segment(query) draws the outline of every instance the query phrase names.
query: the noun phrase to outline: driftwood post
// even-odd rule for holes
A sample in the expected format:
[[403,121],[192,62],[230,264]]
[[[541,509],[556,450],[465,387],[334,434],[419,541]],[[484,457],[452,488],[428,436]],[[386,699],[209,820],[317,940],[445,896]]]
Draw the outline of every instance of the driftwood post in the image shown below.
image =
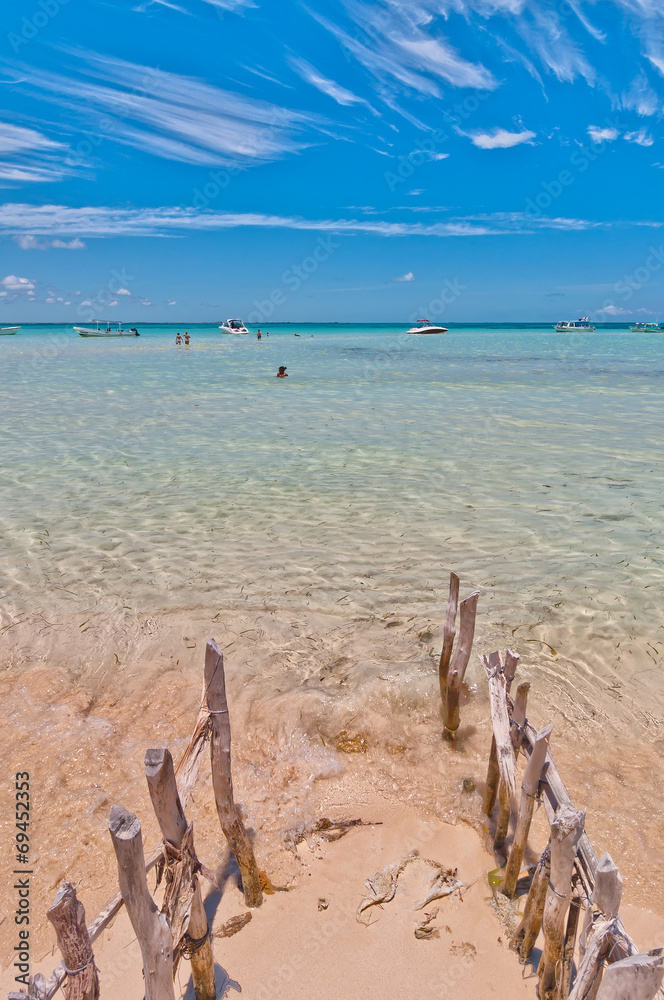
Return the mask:
[[183,943],[191,961],[193,983],[196,1000],[216,1000],[214,962],[207,918],[204,907],[197,868],[199,867],[193,844],[193,828],[187,839],[188,827],[177,789],[171,753],[166,749],[152,749],[145,753],[145,772],[152,804],[164,839],[166,852],[170,846],[180,855],[182,869],[177,890],[170,896],[168,912],[171,922],[174,945],[178,956]]
[[94,957],[86,924],[84,907],[77,897],[75,889],[71,883],[65,881],[58,893],[53,904],[47,911],[47,917],[54,927],[66,974],[63,989],[66,1000],[99,1000],[99,984],[97,970],[94,963]]
[[[526,719],[527,700],[530,687],[530,682],[524,682],[518,686],[513,708],[511,723],[511,737],[517,756],[521,742],[521,731]],[[486,782],[485,794],[483,802],[483,812],[490,817],[493,811],[499,787],[500,777],[497,754],[495,736],[492,736],[492,740]]]
[[510,944],[511,948],[517,952],[521,961],[526,962],[534,946],[541,929],[551,866],[550,845],[547,845],[541,857],[535,872],[528,895],[522,920]]
[[544,949],[538,969],[540,1000],[551,1000],[555,993],[563,949],[565,920],[570,898],[571,882],[578,841],[584,829],[585,813],[568,804],[563,804],[558,808],[551,826],[551,875],[547,892],[543,919],[544,939]]
[[514,896],[519,874],[526,848],[539,784],[547,753],[550,735],[553,727],[549,725],[538,732],[523,778],[516,830],[508,861],[501,891],[511,900]]
[[231,733],[225,687],[223,656],[214,640],[209,640],[206,648],[205,671],[206,698],[212,721],[211,752],[211,765],[214,794],[221,828],[235,857],[240,872],[246,905],[250,907],[259,907],[262,903],[262,889],[252,845],[234,801],[231,768]]
[[581,899],[576,893],[572,899],[568,913],[563,950],[559,989],[556,1000],[569,1000],[571,980],[574,964],[574,952],[581,909],[583,904]]
[[515,792],[515,755],[511,736],[507,694],[518,660],[511,653],[503,666],[500,654],[495,652],[481,658],[489,684],[490,705],[500,783],[499,787],[501,804],[498,823],[494,843],[494,848],[499,849],[504,841],[509,823],[511,799]]
[[661,948],[647,953],[633,955],[607,967],[596,1000],[653,1000],[661,986],[664,976],[664,959]]
[[605,961],[610,950],[624,948],[623,955],[630,952],[624,942],[617,923],[622,894],[623,880],[609,853],[605,853],[598,863],[595,873],[595,883],[593,891],[593,905],[602,913],[600,918],[596,913],[594,923],[591,923],[583,954],[570,1000],[584,1000],[588,997],[596,997],[602,980]]
[[439,665],[439,681],[442,705],[445,706],[447,695],[447,684],[449,668],[456,632],[456,621],[459,592],[459,577],[451,571],[450,578],[449,595],[443,633],[443,645]]
[[443,735],[452,740],[456,738],[456,733],[460,723],[459,705],[461,688],[472,650],[474,635],[479,591],[475,591],[460,604],[460,620],[459,635],[449,665],[444,703],[444,724]]
[[135,815],[118,805],[111,807],[109,828],[117,860],[120,891],[141,950],[145,985],[145,1000],[174,1000],[172,938],[167,918],[159,912],[148,890],[140,823]]

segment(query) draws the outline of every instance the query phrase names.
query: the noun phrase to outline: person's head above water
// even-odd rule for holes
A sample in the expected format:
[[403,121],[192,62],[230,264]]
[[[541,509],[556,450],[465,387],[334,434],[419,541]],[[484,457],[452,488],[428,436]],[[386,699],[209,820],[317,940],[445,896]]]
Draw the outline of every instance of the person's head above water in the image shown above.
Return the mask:
[[288,377],[286,370],[286,366],[280,366],[278,370],[277,377]]

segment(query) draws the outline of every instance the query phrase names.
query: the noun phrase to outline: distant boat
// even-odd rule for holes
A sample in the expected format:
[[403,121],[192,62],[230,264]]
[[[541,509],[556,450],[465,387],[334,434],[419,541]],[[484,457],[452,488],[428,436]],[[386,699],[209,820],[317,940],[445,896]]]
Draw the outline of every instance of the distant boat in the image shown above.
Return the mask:
[[7,336],[14,335],[22,328],[19,326],[12,326],[10,327],[4,327],[0,328],[0,335],[5,335]]
[[241,319],[228,319],[218,327],[223,332],[229,334],[248,334],[249,332]]
[[650,323],[637,323],[629,328],[633,332],[664,332],[664,328],[658,323],[648,322]]
[[91,337],[101,338],[118,337],[138,337],[140,335],[134,326],[129,330],[123,330],[121,323],[115,324],[103,323],[97,322],[96,328],[90,328],[74,326],[73,329],[82,337],[90,338]]
[[555,329],[558,332],[595,332],[596,327],[591,324],[588,317],[587,316],[579,318],[577,321],[561,321],[556,324]]
[[419,335],[443,334],[448,332],[447,328],[433,324],[429,321],[425,319],[420,319],[414,327],[407,331],[408,334]]

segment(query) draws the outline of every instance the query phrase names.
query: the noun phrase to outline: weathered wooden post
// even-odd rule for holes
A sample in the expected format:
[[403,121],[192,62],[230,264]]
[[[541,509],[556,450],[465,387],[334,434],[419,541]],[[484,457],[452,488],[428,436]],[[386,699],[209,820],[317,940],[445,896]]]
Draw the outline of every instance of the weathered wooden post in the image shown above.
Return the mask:
[[622,896],[623,880],[609,853],[605,853],[598,863],[594,877],[593,904],[601,912],[601,918],[596,912],[594,922],[590,924],[588,936],[570,1000],[593,1000],[597,995],[602,979],[605,961],[609,952],[617,946],[629,955],[629,950],[625,946],[617,921]]
[[447,697],[447,684],[449,668],[456,632],[456,621],[459,592],[459,577],[451,571],[450,578],[449,595],[443,633],[443,644],[439,664],[439,681],[442,705],[445,706]]
[[148,890],[140,822],[135,816],[119,805],[111,807],[109,829],[117,860],[120,891],[141,950],[145,985],[145,1000],[174,1000],[172,935],[167,918],[159,912]]
[[77,897],[75,889],[71,883],[64,881],[53,904],[47,911],[47,917],[54,927],[66,974],[62,989],[67,1000],[99,1000],[99,984],[97,970],[94,963],[94,957],[86,924],[84,907]]
[[515,750],[515,755],[517,755],[521,746],[523,735],[523,729],[526,719],[527,701],[530,688],[530,682],[523,682],[518,686],[515,698],[511,721],[512,739]]
[[545,849],[536,868],[526,902],[523,918],[515,934],[510,943],[510,947],[517,952],[521,961],[526,962],[534,946],[541,929],[548,885],[549,881],[551,864],[549,843]]
[[169,897],[167,914],[170,919],[175,949],[178,954],[183,944],[191,962],[193,983],[196,1000],[216,1000],[214,962],[207,918],[203,903],[199,877],[197,872],[198,864],[193,843],[193,828],[187,839],[188,827],[177,789],[172,757],[168,749],[151,749],[145,753],[145,772],[152,804],[168,851],[169,846],[179,853],[183,870],[179,873],[177,890]]
[[451,657],[447,678],[446,692],[444,704],[444,724],[443,735],[447,738],[454,740],[460,723],[459,705],[461,688],[472,650],[474,635],[479,591],[476,591],[460,603],[460,622],[459,633],[455,649]]
[[577,845],[584,828],[585,813],[577,809],[570,803],[564,803],[558,808],[551,826],[551,875],[547,892],[543,919],[544,939],[544,949],[538,969],[540,1000],[553,1000],[563,951],[565,920],[570,898],[572,877]]
[[488,679],[492,722],[498,769],[500,777],[499,793],[501,802],[498,823],[493,847],[498,850],[504,842],[509,822],[511,799],[515,792],[515,756],[511,733],[507,697],[508,687],[513,678],[518,658],[511,653],[504,667],[499,652],[494,652],[489,655],[480,657]]
[[607,966],[596,1000],[653,1000],[661,986],[664,978],[664,959],[661,948],[647,953],[633,955]]
[[572,899],[568,913],[563,950],[559,989],[556,1000],[568,1000],[570,991],[571,980],[574,964],[574,953],[580,914],[582,906],[582,899],[575,893]]
[[[522,735],[521,731],[526,719],[526,711],[528,695],[530,688],[530,682],[523,682],[518,686],[511,720],[511,736],[516,755],[518,755]],[[483,812],[490,817],[493,811],[498,791],[500,779],[496,746],[495,735],[492,739],[483,805]],[[514,654],[509,654],[518,662],[518,657]]]
[[231,734],[225,686],[223,656],[214,640],[209,640],[206,649],[205,670],[206,700],[212,718],[211,761],[212,778],[216,804],[222,830],[234,855],[240,871],[246,906],[259,907],[262,903],[262,889],[252,845],[234,801],[231,768]]
[[501,890],[508,898],[513,899],[527,844],[536,798],[549,744],[550,735],[553,727],[549,725],[537,733],[532,752],[527,764],[521,788],[521,793],[516,830]]

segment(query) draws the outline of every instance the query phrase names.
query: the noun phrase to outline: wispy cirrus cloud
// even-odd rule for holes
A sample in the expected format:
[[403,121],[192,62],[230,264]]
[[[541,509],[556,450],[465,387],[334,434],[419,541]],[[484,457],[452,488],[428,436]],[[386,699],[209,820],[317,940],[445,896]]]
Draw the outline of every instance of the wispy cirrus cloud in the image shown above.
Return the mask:
[[397,283],[406,282],[411,282],[415,280],[413,272],[408,272],[401,276],[393,277],[392,281]]
[[324,124],[323,118],[220,89],[201,80],[172,73],[89,52],[72,52],[79,63],[80,76],[33,69],[15,84],[32,96],[56,103],[95,127],[102,118],[104,137],[163,158],[199,165],[217,165],[266,161],[303,149],[307,142],[302,140],[302,133],[320,129]]
[[56,249],[77,250],[86,249],[86,243],[78,237],[68,241],[64,241],[60,239],[48,240],[40,240],[35,235],[21,234],[17,234],[13,238],[16,243],[21,250],[41,250]]
[[598,144],[604,142],[611,142],[616,140],[619,136],[619,131],[614,127],[603,127],[591,125],[587,129],[587,133],[593,143]]
[[208,232],[239,228],[283,229],[316,232],[363,233],[387,237],[421,236],[426,237],[452,237],[522,235],[544,230],[579,231],[629,226],[661,227],[664,223],[646,220],[616,223],[565,217],[530,216],[521,212],[499,212],[477,215],[457,216],[429,224],[409,221],[389,221],[369,219],[308,219],[297,216],[284,216],[276,214],[202,211],[181,206],[135,209],[104,207],[86,207],[76,208],[60,205],[34,205],[6,203],[0,206],[0,236],[15,236],[26,233],[33,236],[84,237],[142,236],[146,237],[183,236],[193,231]]
[[26,183],[51,182],[60,180],[67,171],[61,161],[62,155],[67,148],[64,144],[50,139],[37,130],[0,121],[0,187],[8,187]]
[[289,63],[302,79],[341,105],[348,106],[359,104],[370,107],[369,103],[341,85],[326,77],[303,59],[298,57],[289,57]]

